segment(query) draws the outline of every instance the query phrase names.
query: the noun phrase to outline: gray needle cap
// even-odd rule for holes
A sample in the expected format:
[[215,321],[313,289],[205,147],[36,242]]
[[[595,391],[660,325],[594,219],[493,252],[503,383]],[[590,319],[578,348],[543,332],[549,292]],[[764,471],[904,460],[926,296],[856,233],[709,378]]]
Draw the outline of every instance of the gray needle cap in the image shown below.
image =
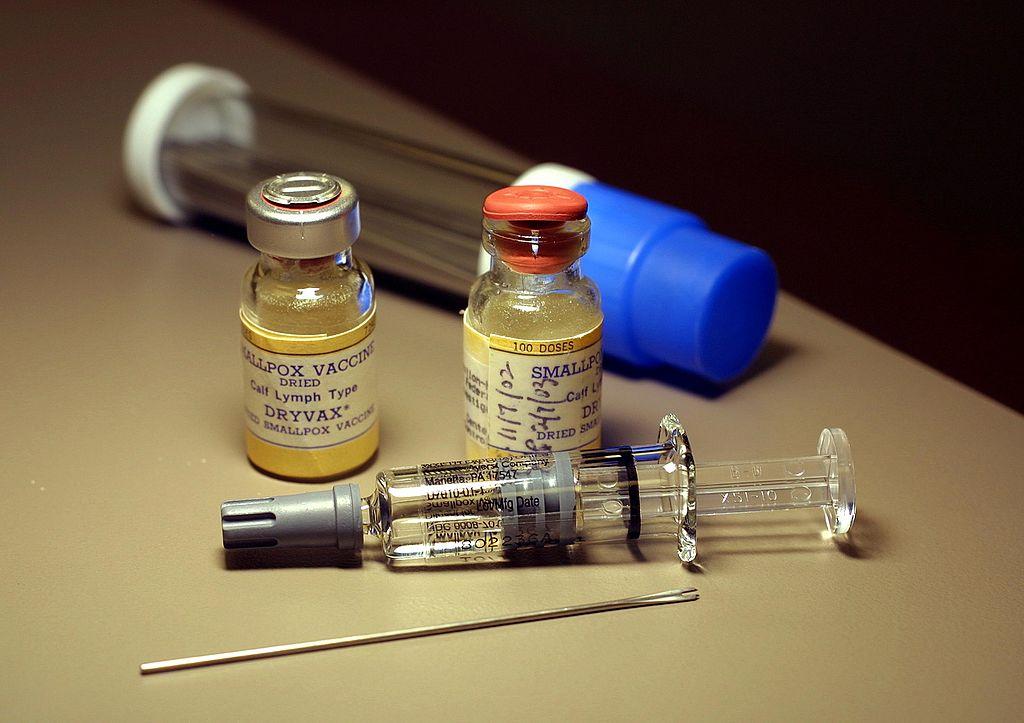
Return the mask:
[[335,547],[343,551],[358,551],[363,547],[361,501],[358,484],[342,484],[328,490],[276,497],[223,502],[221,509],[223,544],[228,549],[267,547],[291,548],[298,547]]

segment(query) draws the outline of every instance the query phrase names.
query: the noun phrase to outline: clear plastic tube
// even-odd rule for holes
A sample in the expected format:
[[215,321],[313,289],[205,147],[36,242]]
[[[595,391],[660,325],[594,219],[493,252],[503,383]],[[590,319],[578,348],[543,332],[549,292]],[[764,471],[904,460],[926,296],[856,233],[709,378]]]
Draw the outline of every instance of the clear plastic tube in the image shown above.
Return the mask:
[[299,170],[323,170],[343,177],[358,189],[364,230],[359,253],[372,267],[463,295],[476,277],[480,234],[479,203],[489,193],[513,182],[523,169],[499,167],[384,134],[376,130],[307,110],[295,108],[256,94],[240,93],[233,97],[219,96],[193,103],[181,111],[183,126],[197,118],[223,116],[225,107],[240,109],[235,115],[246,119],[247,132],[196,138],[194,134],[169,132],[160,150],[160,167],[166,188],[176,205],[189,213],[244,223],[245,193],[258,182],[277,173]]

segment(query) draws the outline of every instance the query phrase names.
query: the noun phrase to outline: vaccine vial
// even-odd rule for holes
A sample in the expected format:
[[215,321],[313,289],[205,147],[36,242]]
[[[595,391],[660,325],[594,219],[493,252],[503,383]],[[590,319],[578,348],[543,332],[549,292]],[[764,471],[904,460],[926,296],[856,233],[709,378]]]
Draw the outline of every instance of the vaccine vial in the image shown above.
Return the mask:
[[301,172],[278,175],[256,185],[247,196],[246,224],[249,241],[262,254],[243,279],[240,312],[242,331],[246,450],[254,466],[277,477],[301,480],[319,480],[337,477],[362,466],[374,455],[379,443],[375,363],[375,292],[370,269],[354,257],[350,248],[360,234],[358,197],[352,185],[329,174]]
[[483,246],[492,257],[490,269],[473,284],[464,318],[464,387],[466,402],[465,421],[467,456],[474,458],[598,448],[601,442],[602,318],[598,288],[580,272],[580,259],[588,248],[590,227],[586,199],[575,191],[547,186],[516,186],[499,190],[486,197],[483,208]]

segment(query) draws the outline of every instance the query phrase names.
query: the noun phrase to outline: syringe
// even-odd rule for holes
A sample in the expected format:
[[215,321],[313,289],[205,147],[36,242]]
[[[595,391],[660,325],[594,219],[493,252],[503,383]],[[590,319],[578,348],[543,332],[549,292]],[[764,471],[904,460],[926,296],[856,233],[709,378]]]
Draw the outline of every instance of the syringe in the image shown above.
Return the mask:
[[691,563],[697,556],[697,519],[705,516],[821,507],[829,533],[849,532],[855,517],[854,469],[848,439],[840,428],[826,428],[819,437],[817,455],[773,460],[696,464],[683,426],[673,413],[662,418],[657,444],[417,465],[380,472],[374,493],[360,500],[358,484],[341,484],[329,490],[270,498],[230,501],[221,505],[224,548],[299,547],[336,547],[343,551],[360,551],[365,533],[378,536],[390,564],[489,562],[506,560],[526,549],[665,538],[677,540],[679,559]]

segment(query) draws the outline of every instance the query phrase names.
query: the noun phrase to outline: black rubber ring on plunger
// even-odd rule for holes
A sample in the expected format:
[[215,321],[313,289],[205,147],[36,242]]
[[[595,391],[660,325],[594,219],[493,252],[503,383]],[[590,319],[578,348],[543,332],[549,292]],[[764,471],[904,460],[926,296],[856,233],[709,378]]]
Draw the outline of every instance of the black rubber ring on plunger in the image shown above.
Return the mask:
[[627,531],[627,539],[638,539],[641,531],[641,520],[640,497],[638,482],[638,475],[635,458],[631,448],[627,446],[620,448],[626,470],[628,485],[629,513],[629,521]]

